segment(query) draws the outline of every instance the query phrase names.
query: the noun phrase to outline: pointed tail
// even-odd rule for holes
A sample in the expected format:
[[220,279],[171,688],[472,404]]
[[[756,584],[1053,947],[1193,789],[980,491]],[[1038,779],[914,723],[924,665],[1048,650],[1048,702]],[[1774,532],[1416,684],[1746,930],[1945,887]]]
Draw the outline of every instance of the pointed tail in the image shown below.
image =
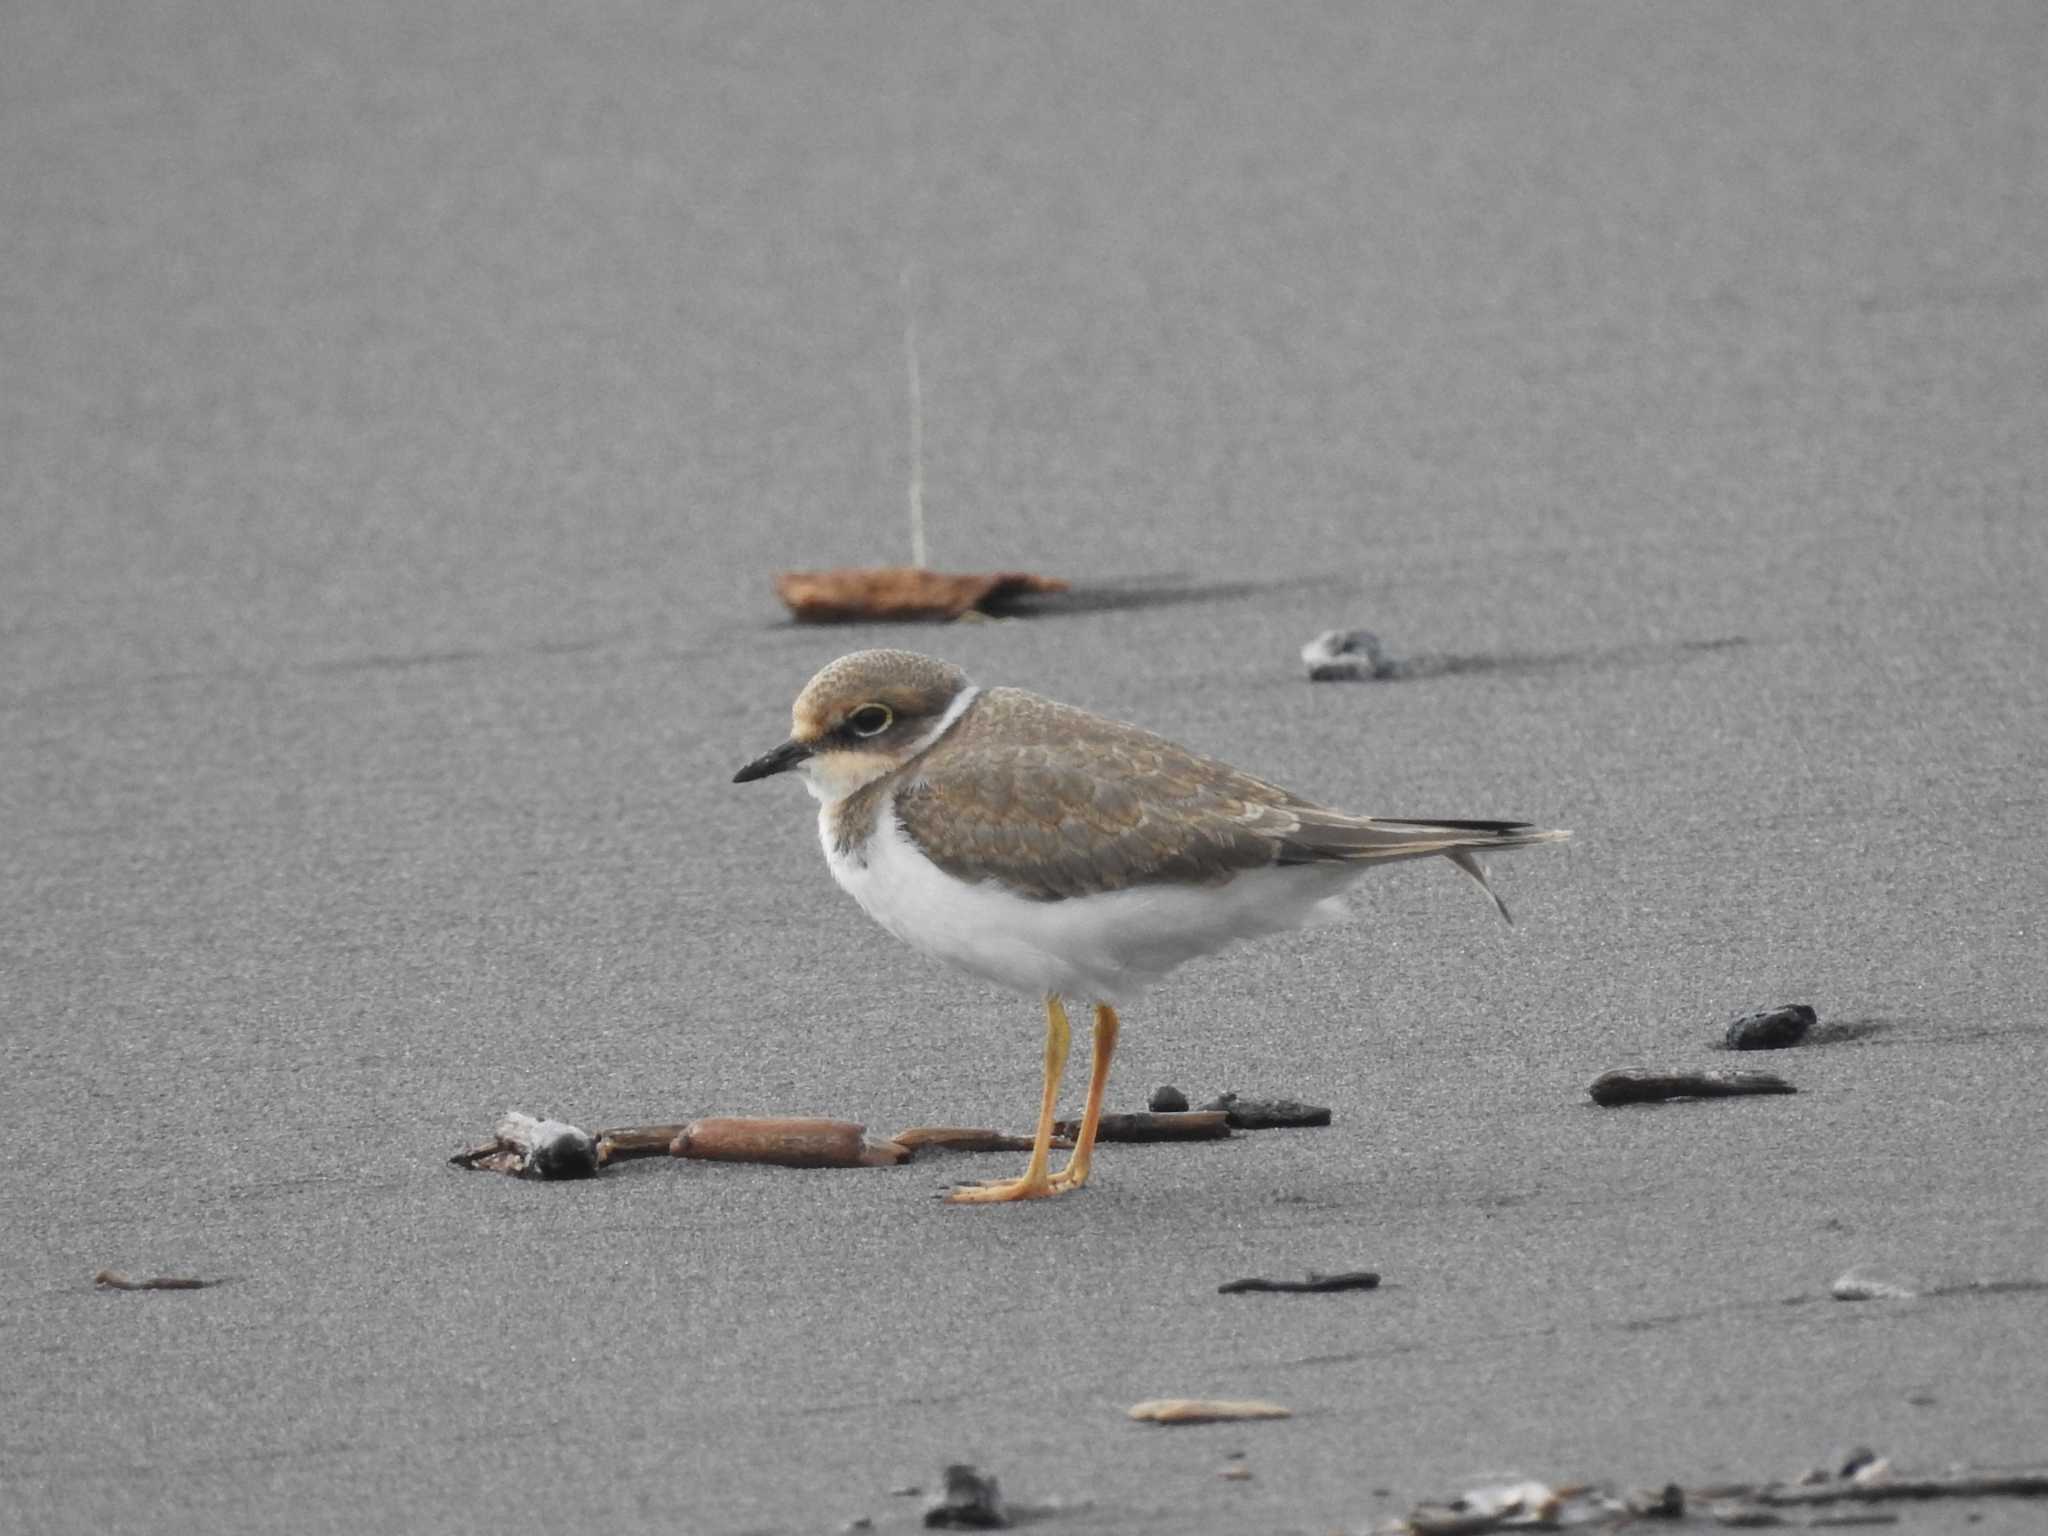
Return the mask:
[[1512,914],[1489,881],[1479,853],[1566,841],[1569,831],[1540,828],[1529,823],[1502,821],[1335,818],[1331,822],[1304,828],[1303,850],[1310,858],[1365,862],[1391,861],[1443,855],[1482,887],[1505,921],[1513,924]]

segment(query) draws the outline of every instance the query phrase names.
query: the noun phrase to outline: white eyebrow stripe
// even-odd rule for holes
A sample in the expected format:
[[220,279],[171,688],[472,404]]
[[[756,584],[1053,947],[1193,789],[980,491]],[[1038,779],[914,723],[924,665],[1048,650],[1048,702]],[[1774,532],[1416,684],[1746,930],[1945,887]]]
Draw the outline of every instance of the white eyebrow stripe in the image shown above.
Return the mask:
[[915,757],[936,744],[982,692],[979,686],[970,685],[957,696],[930,729],[913,743],[905,754],[905,761]]

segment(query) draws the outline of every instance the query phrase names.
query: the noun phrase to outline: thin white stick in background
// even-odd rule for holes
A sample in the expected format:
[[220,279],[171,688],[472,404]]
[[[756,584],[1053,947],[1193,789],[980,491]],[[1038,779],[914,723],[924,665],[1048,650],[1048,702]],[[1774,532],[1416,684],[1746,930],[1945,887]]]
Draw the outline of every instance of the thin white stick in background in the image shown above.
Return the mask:
[[905,344],[909,406],[910,468],[908,496],[912,565],[922,568],[928,564],[924,509],[923,423],[920,375],[916,337],[915,304],[911,269],[907,264],[901,272],[905,306]]

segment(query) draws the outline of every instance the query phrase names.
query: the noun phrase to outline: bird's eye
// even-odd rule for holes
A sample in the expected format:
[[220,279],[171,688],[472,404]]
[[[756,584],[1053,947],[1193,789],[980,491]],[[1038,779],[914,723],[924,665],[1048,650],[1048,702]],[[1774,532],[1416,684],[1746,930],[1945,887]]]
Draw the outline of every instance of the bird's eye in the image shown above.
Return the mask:
[[888,707],[877,704],[869,704],[857,709],[848,717],[847,726],[858,737],[872,737],[887,729],[893,721],[893,713]]

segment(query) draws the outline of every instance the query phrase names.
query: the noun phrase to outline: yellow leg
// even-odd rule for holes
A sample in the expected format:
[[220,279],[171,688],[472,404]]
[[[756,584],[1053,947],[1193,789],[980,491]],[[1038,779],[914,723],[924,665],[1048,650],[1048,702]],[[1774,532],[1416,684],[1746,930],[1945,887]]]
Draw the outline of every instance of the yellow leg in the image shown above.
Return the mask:
[[1095,1009],[1090,1081],[1080,1130],[1072,1153],[1065,1167],[1050,1177],[1054,1193],[1081,1187],[1088,1179],[1092,1164],[1092,1157],[1111,1060],[1119,1034],[1119,1018],[1110,1004],[1098,1003]]
[[1044,1081],[1041,1107],[1032,1153],[1021,1178],[993,1181],[953,1190],[946,1198],[953,1203],[992,1203],[1045,1197],[1055,1192],[1048,1174],[1050,1148],[1059,1088],[1070,1043],[1070,1025],[1060,997],[1053,995],[1046,998],[1047,1030],[1044,1055]]

